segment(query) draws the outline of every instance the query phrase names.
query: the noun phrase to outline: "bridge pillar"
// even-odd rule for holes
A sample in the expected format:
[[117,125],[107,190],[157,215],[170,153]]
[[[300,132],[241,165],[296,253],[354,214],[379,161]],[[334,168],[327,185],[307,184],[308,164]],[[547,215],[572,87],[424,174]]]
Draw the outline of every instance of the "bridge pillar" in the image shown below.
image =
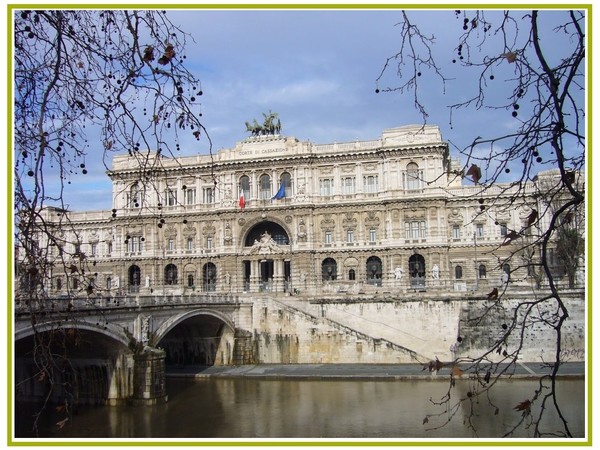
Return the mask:
[[241,329],[235,329],[235,340],[232,359],[232,364],[234,365],[257,364],[257,354],[255,344],[252,333]]
[[165,368],[165,362],[166,352],[163,350],[149,347],[145,347],[143,351],[134,355],[134,382],[132,403],[135,405],[150,405],[168,402],[168,397],[166,391]]

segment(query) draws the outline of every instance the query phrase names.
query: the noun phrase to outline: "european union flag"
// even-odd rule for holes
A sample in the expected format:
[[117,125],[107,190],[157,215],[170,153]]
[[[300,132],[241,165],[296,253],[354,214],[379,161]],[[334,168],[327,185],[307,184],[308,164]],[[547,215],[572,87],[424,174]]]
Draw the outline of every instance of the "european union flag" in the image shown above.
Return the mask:
[[276,199],[280,199],[285,198],[285,187],[283,182],[282,182],[278,191],[272,198],[272,200]]

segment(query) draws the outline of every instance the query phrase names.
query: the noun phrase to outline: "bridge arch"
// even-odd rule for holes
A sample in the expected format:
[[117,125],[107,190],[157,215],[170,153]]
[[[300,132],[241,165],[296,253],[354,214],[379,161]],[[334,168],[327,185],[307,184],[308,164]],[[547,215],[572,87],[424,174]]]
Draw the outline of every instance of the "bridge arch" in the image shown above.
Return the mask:
[[42,323],[36,325],[35,331],[30,325],[14,332],[15,342],[32,336],[36,333],[42,333],[60,329],[68,330],[69,329],[83,330],[101,334],[114,340],[126,346],[129,344],[129,337],[124,333],[123,328],[110,323],[106,323],[102,325],[84,320],[72,321],[66,322],[58,321],[49,321]]
[[[74,321],[49,321],[37,324],[34,332],[31,326],[22,328],[15,332],[14,353],[14,379],[18,381],[17,397],[29,401],[40,401],[44,399],[63,404],[67,401],[80,404],[104,404],[110,399],[115,400],[129,397],[133,392],[132,372],[133,368],[133,353],[129,346],[129,339],[123,330],[116,326],[104,322],[96,324],[81,320]],[[40,363],[36,355],[40,353],[51,354],[52,364]]]
[[235,325],[232,319],[225,314],[216,310],[203,308],[175,315],[167,319],[155,332],[154,345],[165,350],[167,366],[186,366],[195,365],[206,366],[231,364],[235,342]]

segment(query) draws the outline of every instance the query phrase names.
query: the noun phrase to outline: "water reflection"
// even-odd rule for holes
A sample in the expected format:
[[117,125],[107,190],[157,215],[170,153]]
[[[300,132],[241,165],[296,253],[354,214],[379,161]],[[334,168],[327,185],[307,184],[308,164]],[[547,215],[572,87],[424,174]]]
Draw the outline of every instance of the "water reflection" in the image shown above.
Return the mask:
[[[533,395],[537,382],[521,380],[503,380],[496,389],[489,405],[487,399],[476,399],[457,411],[448,425],[437,429],[452,415],[433,405],[430,399],[439,399],[447,390],[447,382],[431,380],[381,381],[308,381],[286,380],[279,381],[242,378],[243,379],[168,380],[169,400],[167,404],[150,407],[80,407],[70,423],[59,431],[53,425],[55,418],[47,417],[42,435],[61,438],[96,437],[136,438],[140,437],[173,438],[447,438],[462,437],[499,437],[519,419],[521,413],[514,410],[514,406]],[[560,398],[574,436],[583,437],[585,420],[584,380],[560,380]],[[20,408],[18,435],[22,437],[30,435],[24,423],[27,415],[24,408]],[[548,415],[542,429],[553,431],[558,428],[556,415]],[[460,381],[454,395],[465,395],[472,388],[467,381]],[[472,417],[477,436],[469,428],[465,418],[470,416],[470,406],[477,406],[476,415]],[[531,437],[531,430],[522,430],[514,437]],[[424,424],[424,416],[441,413]]]

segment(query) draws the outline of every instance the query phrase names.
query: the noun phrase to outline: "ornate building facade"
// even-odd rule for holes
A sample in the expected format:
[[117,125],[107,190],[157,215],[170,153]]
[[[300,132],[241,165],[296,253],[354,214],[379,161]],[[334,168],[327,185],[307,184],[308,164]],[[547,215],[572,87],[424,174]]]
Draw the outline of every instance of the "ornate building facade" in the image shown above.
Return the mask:
[[153,153],[135,157],[126,155],[115,157],[109,174],[113,184],[113,211],[77,212],[46,211],[48,221],[58,224],[67,217],[75,232],[66,232],[57,252],[81,256],[90,266],[85,277],[67,270],[54,272],[50,288],[54,296],[73,295],[91,286],[104,295],[184,296],[199,293],[262,293],[292,295],[428,292],[483,292],[501,284],[525,285],[540,284],[524,255],[517,254],[509,243],[511,231],[520,232],[534,208],[540,211],[535,183],[527,187],[517,201],[511,198],[515,188],[507,184],[484,189],[470,182],[463,182],[460,163],[451,159],[448,146],[435,126],[407,126],[384,130],[379,140],[319,145],[279,135],[253,136],[213,155],[199,155],[172,159]]

